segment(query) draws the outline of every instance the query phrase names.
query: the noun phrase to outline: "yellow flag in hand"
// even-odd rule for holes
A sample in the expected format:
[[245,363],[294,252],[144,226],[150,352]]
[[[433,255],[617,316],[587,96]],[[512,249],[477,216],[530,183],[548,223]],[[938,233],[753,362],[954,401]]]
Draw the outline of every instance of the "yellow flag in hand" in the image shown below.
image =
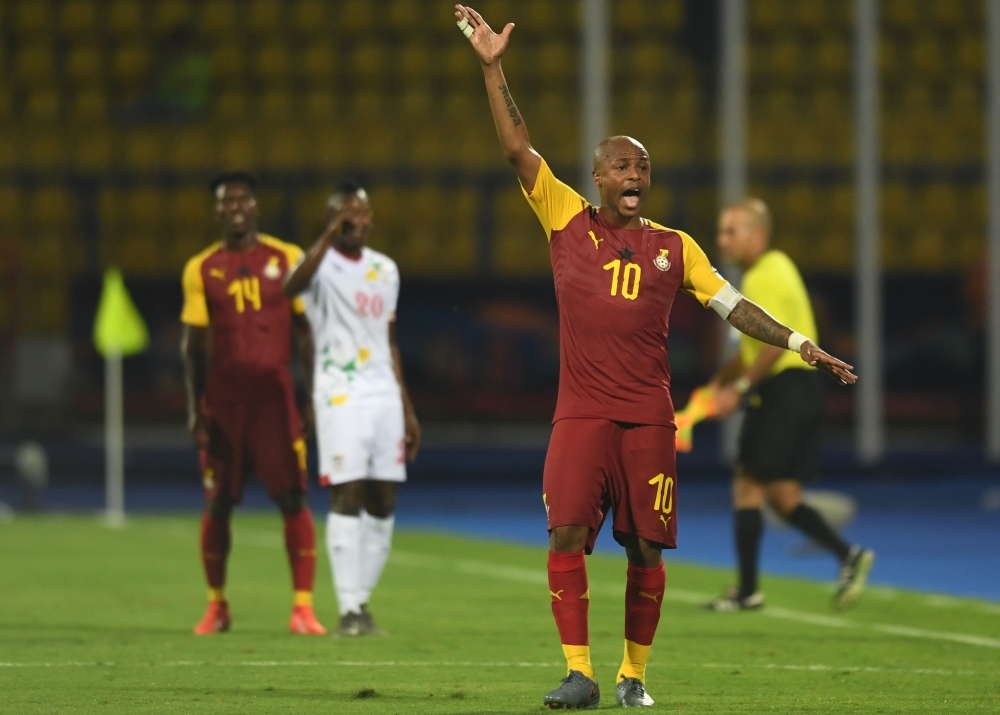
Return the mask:
[[128,292],[120,272],[117,268],[110,268],[105,272],[102,292],[96,316],[93,335],[95,347],[104,357],[114,352],[126,356],[142,352],[148,346],[149,338],[146,326]]

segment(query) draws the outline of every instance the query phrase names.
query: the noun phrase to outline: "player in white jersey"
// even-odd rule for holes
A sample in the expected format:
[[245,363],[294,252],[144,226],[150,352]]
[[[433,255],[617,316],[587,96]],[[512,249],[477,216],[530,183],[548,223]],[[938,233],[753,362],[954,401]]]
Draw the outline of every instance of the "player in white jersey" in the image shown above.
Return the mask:
[[372,229],[373,214],[366,190],[355,183],[342,183],[328,200],[328,228],[287,277],[283,288],[289,297],[303,294],[316,348],[313,390],[321,485],[330,487],[331,497],[326,536],[340,612],[339,635],[358,635],[379,632],[366,605],[388,558],[392,537],[397,484],[406,480],[406,461],[412,461],[418,452],[421,432],[402,375],[400,356],[395,337],[395,314],[399,288],[399,272],[392,259],[364,245]]

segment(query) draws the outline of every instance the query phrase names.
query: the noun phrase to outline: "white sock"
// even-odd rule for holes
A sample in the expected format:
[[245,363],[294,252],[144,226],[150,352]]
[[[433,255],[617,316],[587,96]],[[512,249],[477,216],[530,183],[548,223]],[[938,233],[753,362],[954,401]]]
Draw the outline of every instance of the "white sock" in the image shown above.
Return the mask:
[[361,598],[361,547],[362,521],[360,517],[337,514],[330,512],[327,519],[326,540],[332,570],[334,587],[337,595],[341,617],[349,612],[358,613],[363,602]]
[[394,524],[394,515],[384,518],[373,517],[366,512],[362,512],[361,519],[361,557],[360,580],[360,596],[362,605],[367,604],[370,597],[379,580],[390,553]]

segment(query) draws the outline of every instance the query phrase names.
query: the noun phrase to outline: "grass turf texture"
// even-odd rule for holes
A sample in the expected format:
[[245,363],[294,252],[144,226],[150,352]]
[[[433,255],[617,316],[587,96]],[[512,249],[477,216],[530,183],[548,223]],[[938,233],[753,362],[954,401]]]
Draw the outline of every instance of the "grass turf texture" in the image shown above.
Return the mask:
[[[541,711],[541,698],[564,674],[558,640],[549,610],[544,550],[419,532],[398,533],[393,556],[371,606],[389,636],[351,639],[292,636],[286,631],[291,593],[278,516],[242,513],[235,518],[228,593],[235,620],[230,634],[197,638],[189,632],[202,613],[205,595],[197,549],[198,521],[193,517],[140,517],[113,531],[86,517],[22,518],[0,526],[0,713],[520,713]],[[1000,701],[1000,611],[996,604],[875,589],[848,615],[829,612],[830,586],[788,579],[764,578],[770,609],[760,613],[714,614],[702,611],[696,601],[719,592],[732,576],[717,569],[668,563],[668,594],[646,682],[660,710],[679,713],[795,713],[998,712]],[[603,690],[602,707],[614,707],[614,678],[622,648],[624,558],[590,558],[592,650]],[[317,613],[327,626],[335,626],[336,610],[324,554],[318,563]],[[941,633],[975,635],[980,645],[941,639]]]

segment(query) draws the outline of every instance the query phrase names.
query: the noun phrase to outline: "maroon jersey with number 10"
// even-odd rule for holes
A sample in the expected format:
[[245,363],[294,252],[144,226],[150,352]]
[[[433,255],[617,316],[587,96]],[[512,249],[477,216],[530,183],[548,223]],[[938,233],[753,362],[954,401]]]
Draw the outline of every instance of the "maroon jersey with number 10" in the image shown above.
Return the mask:
[[685,233],[644,220],[641,228],[633,230],[620,229],[607,221],[585,199],[555,177],[543,160],[533,189],[525,195],[545,229],[549,241],[560,320],[561,365],[559,391],[554,421],[569,418],[597,418],[637,424],[673,426],[674,413],[671,399],[667,340],[670,309],[678,289],[691,293],[705,306],[726,284],[711,265],[702,249]]

